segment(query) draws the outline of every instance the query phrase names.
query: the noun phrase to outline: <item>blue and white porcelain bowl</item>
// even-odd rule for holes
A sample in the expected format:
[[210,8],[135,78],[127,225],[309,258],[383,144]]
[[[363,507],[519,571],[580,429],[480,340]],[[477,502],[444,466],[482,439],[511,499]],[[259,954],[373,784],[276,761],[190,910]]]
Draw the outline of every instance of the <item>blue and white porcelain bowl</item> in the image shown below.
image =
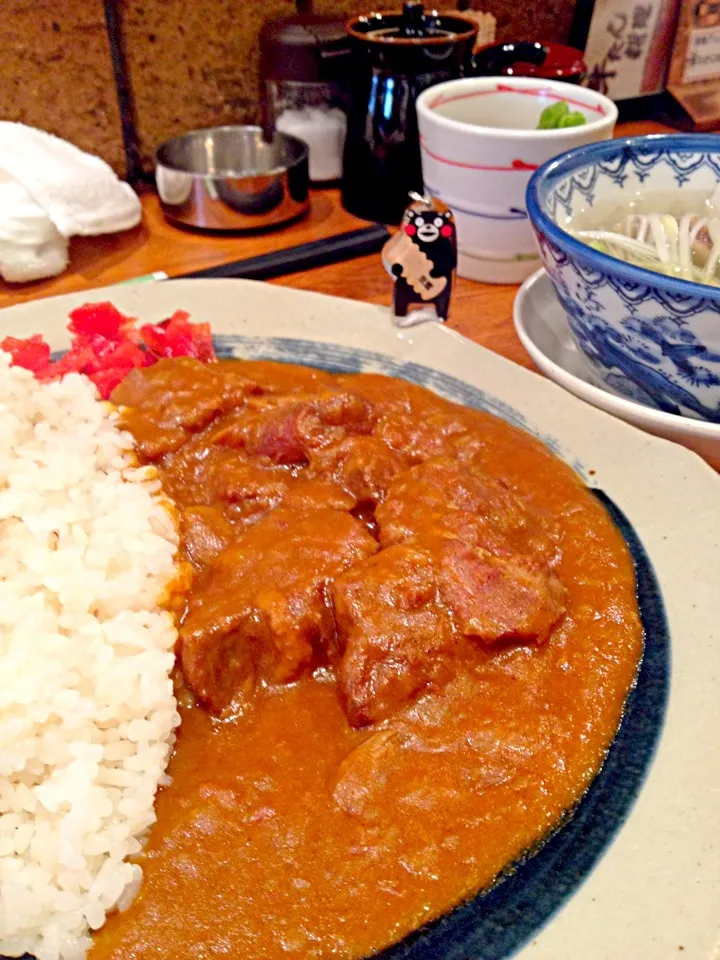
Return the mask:
[[669,199],[678,192],[709,195],[720,181],[720,136],[674,134],[620,139],[582,146],[544,164],[533,176],[528,187],[527,206],[546,269],[567,315],[575,341],[591,369],[607,387],[634,400],[668,412],[720,423],[720,289],[660,274],[629,264],[592,248],[570,234],[567,229],[592,206],[620,207],[649,192],[663,194]]

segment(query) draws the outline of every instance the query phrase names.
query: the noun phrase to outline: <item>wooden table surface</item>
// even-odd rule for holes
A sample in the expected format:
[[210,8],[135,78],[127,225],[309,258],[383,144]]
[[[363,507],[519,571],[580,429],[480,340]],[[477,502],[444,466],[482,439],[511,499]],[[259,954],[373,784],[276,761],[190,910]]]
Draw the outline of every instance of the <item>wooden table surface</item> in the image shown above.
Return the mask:
[[[147,191],[142,197],[144,219],[137,228],[121,234],[90,238],[74,238],[71,242],[71,263],[67,271],[57,278],[21,285],[0,284],[0,308],[33,299],[109,285],[162,270],[172,277],[196,270],[300,244],[367,225],[344,211],[340,204],[337,190],[312,191],[311,210],[302,221],[274,232],[251,236],[226,236],[192,232],[172,226],[165,221],[156,194]],[[513,285],[490,285],[459,279],[453,296],[449,326],[481,344],[524,366],[533,366],[515,334],[512,321],[512,306],[517,287]],[[347,262],[297,273],[271,281],[278,284],[382,304],[390,304],[392,284],[381,263],[379,255],[375,254]],[[669,129],[651,120],[618,127],[618,136],[665,132]]]

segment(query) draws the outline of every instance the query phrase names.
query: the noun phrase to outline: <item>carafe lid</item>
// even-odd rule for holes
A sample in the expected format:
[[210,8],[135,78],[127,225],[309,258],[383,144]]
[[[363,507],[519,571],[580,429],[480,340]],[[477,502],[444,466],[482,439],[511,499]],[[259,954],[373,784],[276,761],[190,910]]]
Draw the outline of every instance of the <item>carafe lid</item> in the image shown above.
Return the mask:
[[366,43],[404,46],[408,45],[423,46],[472,39],[477,33],[477,25],[471,18],[452,13],[439,13],[434,10],[426,13],[422,3],[415,0],[409,0],[403,4],[402,12],[380,12],[358,17],[348,22],[347,27],[348,33],[355,39]]
[[327,82],[347,76],[349,71],[348,62],[351,52],[343,20],[331,16],[301,14],[293,16],[266,21],[260,32],[261,76],[266,79],[300,82]]

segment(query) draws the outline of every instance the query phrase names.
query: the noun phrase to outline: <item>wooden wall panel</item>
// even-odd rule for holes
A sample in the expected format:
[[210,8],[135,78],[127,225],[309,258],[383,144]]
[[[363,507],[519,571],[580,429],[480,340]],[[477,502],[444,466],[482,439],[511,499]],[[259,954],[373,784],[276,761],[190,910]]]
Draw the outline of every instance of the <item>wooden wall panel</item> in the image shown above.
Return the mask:
[[0,5],[0,117],[5,120],[20,121],[63,137],[83,149],[101,156],[121,174],[126,171],[116,95],[102,0],[4,0]]
[[122,0],[120,6],[129,77],[134,98],[141,157],[145,168],[151,168],[154,149],[165,139],[190,129],[226,123],[255,121],[258,110],[258,37],[264,19],[294,13],[295,6],[292,0],[158,0]]
[[[513,39],[529,39],[567,41],[575,9],[575,0],[528,0],[524,3],[519,3],[515,0],[473,0],[472,6],[476,9],[491,13],[497,18],[497,41]],[[314,5],[317,12],[328,13],[339,12],[348,17],[358,13],[367,13],[377,9],[400,9],[400,2],[361,0],[316,0]],[[437,3],[438,9],[452,9],[454,4]],[[428,8],[434,5],[427,3]]]
[[493,14],[497,21],[497,39],[501,42],[509,40],[532,40],[565,42],[568,38],[575,10],[575,0],[531,0],[525,3],[519,3],[515,0],[474,0],[473,6]]
[[[168,137],[197,127],[236,122],[254,122],[258,115],[258,35],[264,19],[294,13],[295,0],[116,0],[120,17],[129,81],[133,95],[142,164],[149,173],[155,148]],[[49,130],[106,159],[121,174],[125,169],[120,122],[102,0],[3,0],[0,21],[0,116]],[[572,20],[575,0],[531,0],[523,5],[514,0],[473,0],[474,6],[494,14],[498,22],[497,39],[521,38],[566,40]],[[377,8],[399,8],[400,0],[377,4],[369,0],[315,0],[315,11],[347,17]]]

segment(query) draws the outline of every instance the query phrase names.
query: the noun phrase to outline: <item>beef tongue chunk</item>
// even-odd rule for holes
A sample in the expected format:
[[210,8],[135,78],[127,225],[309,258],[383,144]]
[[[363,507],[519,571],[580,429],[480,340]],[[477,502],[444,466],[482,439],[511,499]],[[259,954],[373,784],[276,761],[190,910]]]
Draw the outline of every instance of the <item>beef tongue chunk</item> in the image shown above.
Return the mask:
[[374,436],[360,435],[351,435],[339,442],[323,448],[313,454],[309,468],[313,475],[331,477],[352,495],[356,501],[375,504],[381,503],[397,475],[406,465],[402,458]]
[[177,358],[170,360],[161,360],[152,366],[132,370],[112,394],[113,403],[129,408],[121,423],[133,433],[139,453],[146,459],[153,460],[169,452],[179,449],[191,434],[205,426],[217,415],[242,405],[248,397],[257,393],[259,389],[255,383],[237,372],[228,370],[227,365],[201,363],[191,358]]
[[249,455],[265,457],[278,464],[303,466],[308,463],[313,451],[329,444],[338,442],[349,435],[370,433],[374,423],[374,415],[369,403],[353,393],[323,391],[316,394],[305,395],[291,394],[280,397],[265,397],[250,405],[246,414],[239,418],[233,429],[227,431],[222,441],[229,445],[244,446]]
[[334,581],[333,592],[338,636],[342,653],[338,675],[340,693],[350,724],[362,726],[385,719],[422,692],[443,686],[453,673],[452,656],[457,643],[454,627],[440,600],[432,553],[409,545],[398,545],[387,549],[348,570]]
[[564,612],[562,586],[544,561],[519,556],[499,557],[455,538],[437,537],[389,547],[337,577],[333,590],[338,637],[342,656],[338,672],[340,694],[350,723],[356,727],[385,720],[423,693],[440,689],[448,682],[479,640],[484,647],[502,643],[543,643]]
[[502,482],[447,458],[434,458],[400,473],[389,487],[385,500],[377,509],[376,516],[380,529],[380,544],[384,546],[430,536],[449,537],[459,539],[501,555],[516,553],[541,554],[549,559],[555,555],[555,546],[530,511]]
[[564,600],[565,593],[561,583],[543,561],[521,556],[498,557],[481,548],[473,547],[459,540],[447,540],[440,546],[438,572],[440,596],[450,612],[459,631],[465,636],[476,639],[487,645],[506,642],[544,643],[553,627],[565,613]]
[[326,662],[335,640],[335,623],[328,594],[332,580],[346,569],[375,552],[378,546],[360,522],[345,512],[326,508],[305,511],[281,506],[248,530],[241,539],[218,555],[207,576],[194,593],[180,632],[182,666],[187,682],[198,698],[216,712],[222,712],[261,680],[273,683],[290,681],[319,663]]
[[217,508],[203,505],[194,505],[183,510],[180,515],[180,530],[184,556],[196,569],[201,570],[218,557],[230,544],[237,537],[233,527]]

